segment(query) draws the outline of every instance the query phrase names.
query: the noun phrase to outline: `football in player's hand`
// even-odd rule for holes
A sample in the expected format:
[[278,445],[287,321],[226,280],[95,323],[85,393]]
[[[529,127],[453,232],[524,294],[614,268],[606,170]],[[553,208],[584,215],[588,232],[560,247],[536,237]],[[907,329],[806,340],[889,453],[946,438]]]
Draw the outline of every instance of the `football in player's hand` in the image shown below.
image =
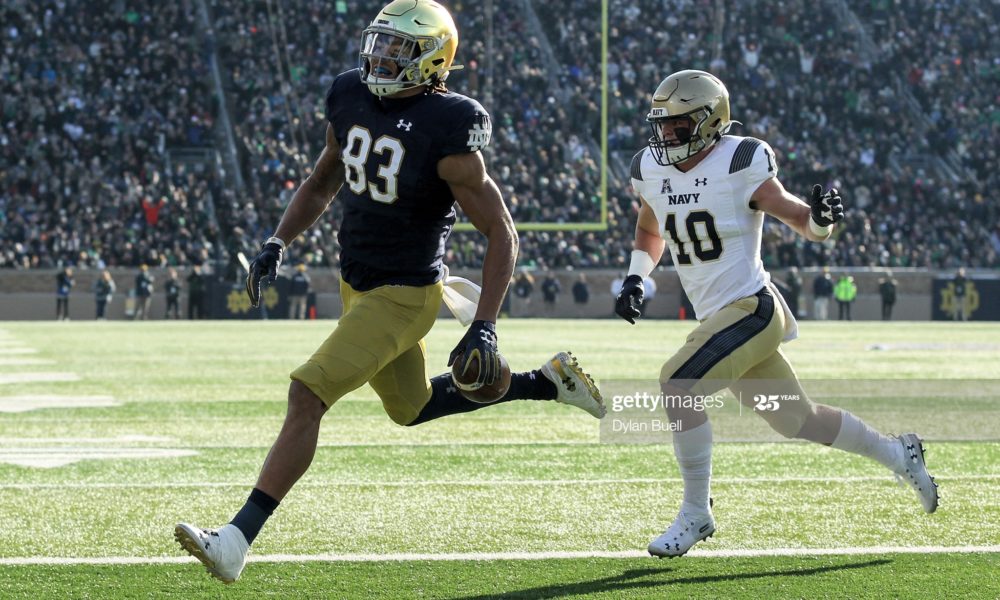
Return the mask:
[[452,368],[452,379],[456,386],[464,397],[473,402],[487,404],[497,401],[507,393],[511,380],[511,372],[508,362],[502,354],[498,354],[500,361],[500,377],[491,385],[485,385],[478,387],[477,381],[479,374],[479,363],[477,359],[473,359],[463,373],[461,365],[465,364],[464,355],[459,355],[454,362]]

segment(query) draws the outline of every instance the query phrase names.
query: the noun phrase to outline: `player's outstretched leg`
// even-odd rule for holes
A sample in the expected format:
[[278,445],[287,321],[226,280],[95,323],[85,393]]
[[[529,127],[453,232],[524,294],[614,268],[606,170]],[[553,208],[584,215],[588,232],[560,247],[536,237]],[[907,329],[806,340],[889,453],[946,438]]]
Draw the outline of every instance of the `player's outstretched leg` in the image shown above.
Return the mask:
[[265,523],[294,484],[308,468],[314,456],[317,444],[320,422],[328,407],[301,381],[293,381],[289,386],[288,408],[282,428],[266,459],[257,482],[244,506],[239,510],[230,523],[216,529],[203,528],[187,523],[178,523],[175,528],[175,538],[182,548],[203,563],[210,574],[226,583],[232,583],[238,579],[246,563],[250,548]]
[[867,457],[878,462],[892,471],[900,482],[909,486],[916,494],[925,512],[932,513],[937,509],[939,500],[938,487],[926,466],[922,441],[916,433],[908,433],[893,437],[876,431],[852,413],[834,407],[817,404],[807,417],[803,426],[795,437],[824,444],[848,452]]
[[567,352],[560,352],[536,370],[512,374],[510,387],[503,397],[493,402],[485,403],[468,400],[455,385],[449,372],[431,378],[431,396],[414,420],[405,424],[409,426],[418,425],[445,416],[464,413],[515,400],[552,400],[578,407],[598,418],[603,417],[606,412],[601,393],[591,377],[583,371],[575,357]]
[[672,423],[684,424],[684,419],[702,421],[694,427],[673,433],[673,448],[684,484],[684,497],[678,514],[671,525],[648,545],[648,551],[652,556],[673,558],[684,555],[697,543],[712,536],[716,529],[710,494],[712,435],[711,423],[703,415],[687,414],[678,410],[667,410]]

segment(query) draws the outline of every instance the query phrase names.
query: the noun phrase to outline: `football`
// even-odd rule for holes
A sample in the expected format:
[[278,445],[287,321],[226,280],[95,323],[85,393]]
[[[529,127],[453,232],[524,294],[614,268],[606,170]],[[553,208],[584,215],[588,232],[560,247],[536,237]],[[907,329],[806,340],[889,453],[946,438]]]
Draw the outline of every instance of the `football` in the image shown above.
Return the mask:
[[497,401],[507,393],[511,380],[511,373],[508,362],[502,354],[499,355],[501,371],[500,376],[494,384],[476,387],[476,381],[479,375],[479,364],[477,359],[473,359],[468,368],[463,374],[461,370],[464,363],[464,354],[457,356],[452,367],[452,379],[456,386],[464,397],[471,401],[485,404]]

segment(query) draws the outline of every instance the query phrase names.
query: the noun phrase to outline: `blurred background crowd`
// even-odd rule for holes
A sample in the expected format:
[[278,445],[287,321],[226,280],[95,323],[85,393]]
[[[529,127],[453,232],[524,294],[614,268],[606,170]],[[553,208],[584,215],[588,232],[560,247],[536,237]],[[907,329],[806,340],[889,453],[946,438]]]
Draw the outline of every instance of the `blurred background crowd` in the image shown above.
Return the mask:
[[[691,67],[714,72],[730,87],[736,134],[760,137],[773,146],[783,183],[801,197],[816,183],[840,188],[850,210],[834,243],[806,244],[787,228],[769,221],[762,253],[767,267],[1000,267],[1000,220],[996,200],[1000,143],[1000,2],[996,0],[775,0],[610,0],[608,8],[607,129],[608,160],[605,229],[586,229],[579,224],[601,223],[601,3],[597,0],[446,1],[460,27],[459,70],[449,80],[449,88],[478,99],[493,116],[494,138],[484,154],[517,223],[544,223],[555,230],[522,230],[519,266],[534,269],[624,268],[628,261],[638,200],[629,188],[628,163],[650,134],[645,118],[651,92],[664,76]],[[324,95],[335,75],[356,65],[360,33],[378,9],[357,0],[182,0],[166,4],[149,0],[6,0],[1,8],[0,111],[0,268],[171,266],[229,262],[237,250],[250,254],[271,231],[324,145]],[[337,267],[339,210],[336,202],[326,216],[290,248],[289,261]],[[473,231],[453,234],[447,262],[454,267],[477,267],[484,253],[484,239]]]

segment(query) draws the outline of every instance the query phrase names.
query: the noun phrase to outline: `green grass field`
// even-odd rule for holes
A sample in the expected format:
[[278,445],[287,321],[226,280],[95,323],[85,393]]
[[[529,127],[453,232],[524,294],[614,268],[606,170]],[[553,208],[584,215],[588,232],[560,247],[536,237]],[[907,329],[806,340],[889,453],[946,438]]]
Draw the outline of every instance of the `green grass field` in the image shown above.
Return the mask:
[[[802,338],[783,347],[803,379],[847,380],[843,397],[824,395],[822,401],[845,406],[886,432],[918,431],[928,439],[928,463],[941,484],[942,508],[926,516],[910,490],[899,488],[884,469],[859,457],[799,442],[779,442],[754,415],[720,414],[714,460],[715,536],[678,561],[659,561],[643,555],[646,543],[672,521],[682,492],[670,445],[605,443],[593,417],[556,403],[515,402],[410,428],[395,426],[367,386],[340,401],[327,415],[314,465],[264,528],[240,582],[224,587],[178,548],[171,533],[177,520],[213,527],[228,521],[244,501],[284,415],[287,373],[310,355],[334,322],[0,322],[0,598],[260,598],[638,598],[661,597],[766,598],[1000,597],[1000,394],[1000,326],[977,323],[802,323]],[[558,350],[571,349],[608,391],[624,380],[652,380],[692,325],[674,322],[515,320],[499,323],[501,348],[516,371],[536,367]],[[442,320],[428,338],[431,363],[443,370],[447,354],[462,333],[456,323]],[[912,380],[993,380],[956,385],[955,394],[927,398],[920,390],[945,389],[954,382]],[[908,380],[863,395],[864,380]],[[45,399],[63,406],[23,410]]]

